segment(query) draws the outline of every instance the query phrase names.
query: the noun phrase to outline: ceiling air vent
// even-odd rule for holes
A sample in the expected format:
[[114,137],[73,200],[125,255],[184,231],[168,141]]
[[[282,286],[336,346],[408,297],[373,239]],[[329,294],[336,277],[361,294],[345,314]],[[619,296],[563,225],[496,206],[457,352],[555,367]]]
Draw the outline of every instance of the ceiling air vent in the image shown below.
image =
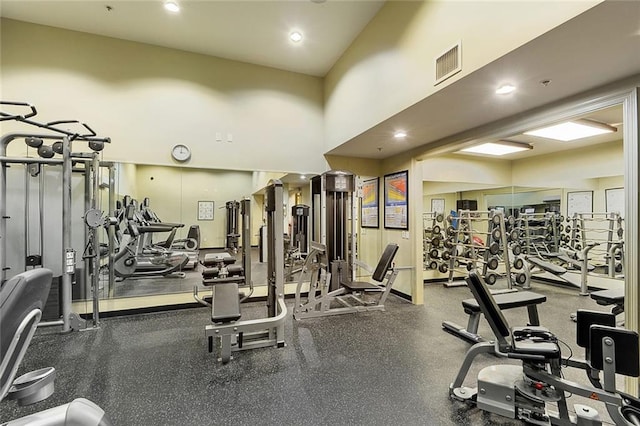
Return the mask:
[[436,79],[434,85],[438,84],[462,70],[461,69],[461,42],[458,43],[436,58],[435,62],[436,68]]

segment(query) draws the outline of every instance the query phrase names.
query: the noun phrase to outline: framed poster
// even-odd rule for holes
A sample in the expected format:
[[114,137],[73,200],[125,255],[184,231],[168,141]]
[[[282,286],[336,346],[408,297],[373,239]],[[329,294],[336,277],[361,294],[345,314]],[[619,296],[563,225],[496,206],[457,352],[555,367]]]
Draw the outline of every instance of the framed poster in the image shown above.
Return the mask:
[[441,198],[435,198],[431,199],[431,212],[438,213],[444,213],[445,207],[445,199]]
[[374,178],[376,179],[367,180],[362,183],[362,194],[360,211],[361,223],[361,228],[379,228],[379,178]]
[[214,201],[198,201],[198,220],[214,220]]
[[605,189],[605,209],[607,213],[619,213],[620,217],[624,217],[625,211],[625,203],[624,188],[613,188],[609,189]]
[[576,213],[589,213],[593,212],[593,191],[578,191],[574,192],[567,192],[567,217],[571,218]]
[[408,230],[408,170],[403,171],[390,174],[384,176],[384,227],[390,229],[397,229]]

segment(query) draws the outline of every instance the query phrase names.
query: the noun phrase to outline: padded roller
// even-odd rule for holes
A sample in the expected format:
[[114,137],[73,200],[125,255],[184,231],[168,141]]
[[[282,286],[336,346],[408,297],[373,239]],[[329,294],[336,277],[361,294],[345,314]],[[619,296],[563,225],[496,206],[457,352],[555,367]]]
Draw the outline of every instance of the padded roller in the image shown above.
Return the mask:
[[214,268],[210,268],[204,269],[202,273],[203,279],[213,279],[218,277],[219,275],[219,268],[215,267]]
[[240,265],[231,265],[227,267],[228,275],[231,276],[243,276],[244,274],[244,268]]

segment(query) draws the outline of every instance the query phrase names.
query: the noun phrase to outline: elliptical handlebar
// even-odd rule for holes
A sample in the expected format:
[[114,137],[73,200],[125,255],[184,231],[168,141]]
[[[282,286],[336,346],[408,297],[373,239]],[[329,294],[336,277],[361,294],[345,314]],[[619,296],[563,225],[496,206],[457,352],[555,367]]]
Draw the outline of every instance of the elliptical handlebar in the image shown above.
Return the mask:
[[7,105],[23,107],[28,107],[30,110],[30,112],[24,115],[18,115],[0,111],[0,121],[4,121],[15,120],[22,121],[37,115],[37,110],[34,106],[25,102],[0,101],[0,105]]

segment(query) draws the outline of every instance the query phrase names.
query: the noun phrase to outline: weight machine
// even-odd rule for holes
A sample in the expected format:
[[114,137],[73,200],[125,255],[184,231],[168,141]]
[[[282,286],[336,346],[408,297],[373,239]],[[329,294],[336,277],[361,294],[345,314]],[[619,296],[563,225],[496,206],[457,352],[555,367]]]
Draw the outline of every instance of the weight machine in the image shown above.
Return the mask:
[[[562,357],[557,337],[544,327],[532,326],[510,328],[499,307],[480,276],[472,271],[466,281],[495,336],[495,341],[478,343],[470,348],[454,381],[450,386],[449,395],[453,399],[476,404],[480,409],[503,416],[540,425],[584,425],[599,426],[603,424],[598,412],[591,407],[576,403],[572,414],[567,407],[566,394],[579,395],[604,403],[608,413],[617,426],[640,425],[640,400],[616,390],[616,374],[634,377],[640,375],[638,333],[615,326],[615,315],[607,313],[586,311],[578,311],[577,326],[577,344],[586,349],[586,360],[580,360],[574,357]],[[494,365],[482,369],[477,375],[477,387],[462,386],[474,360],[480,354],[492,354],[498,357],[522,360],[522,365]],[[564,379],[561,370],[565,366],[585,371],[591,385],[581,384]],[[557,412],[552,411],[548,406],[551,401],[557,406]]]
[[[267,281],[267,317],[241,321],[239,283],[239,278],[226,276],[211,281],[213,293],[211,303],[198,297],[197,285],[194,289],[194,296],[199,302],[211,307],[211,317],[214,324],[205,326],[205,335],[208,340],[209,352],[213,352],[214,340],[220,345],[220,359],[224,364],[230,360],[232,352],[265,347],[284,347],[284,322],[288,313],[284,299],[284,233],[283,190],[282,182],[273,179],[265,191],[265,208],[267,216],[268,266]],[[250,251],[249,236],[250,238],[249,200],[246,200],[246,207],[243,211],[244,226],[243,235],[243,256],[248,255]],[[250,274],[250,261],[245,266],[245,274]],[[242,280],[251,280],[250,275],[246,275]],[[249,258],[243,258],[243,262],[247,262]]]
[[[6,281],[9,268],[7,264],[7,222],[10,218],[7,214],[7,168],[11,164],[60,164],[62,168],[62,255],[61,308],[62,314],[60,320],[50,322],[44,325],[61,325],[63,333],[80,329],[82,321],[77,314],[71,312],[73,276],[76,272],[76,252],[72,245],[72,218],[71,203],[73,163],[78,161],[91,164],[85,169],[85,174],[93,169],[95,182],[100,163],[96,154],[103,149],[105,143],[110,143],[110,138],[99,138],[93,129],[86,124],[75,120],[64,120],[42,123],[31,120],[37,113],[36,108],[28,103],[0,101],[3,108],[28,110],[27,114],[17,114],[0,110],[0,121],[16,121],[53,132],[49,134],[17,133],[4,134],[0,140],[0,161],[2,170],[0,176],[0,275],[2,283]],[[7,157],[7,147],[12,141],[23,138],[29,147],[36,148],[41,158]],[[93,268],[94,277],[92,281],[94,326],[98,324],[99,268]],[[87,226],[95,228],[109,221],[93,208],[85,212],[85,222]],[[86,142],[93,153],[73,152],[73,141]],[[73,132],[59,127],[76,124],[84,128],[83,133]],[[93,233],[94,239],[91,246],[98,258],[99,242],[97,236]],[[25,265],[29,263],[36,267],[42,259],[32,258],[25,261]],[[53,140],[52,145],[45,145],[44,140]],[[53,158],[56,153],[62,155],[62,159]]]
[[228,201],[225,206],[226,210],[226,248],[230,250],[235,254],[238,250],[238,244],[240,235],[238,230],[239,216],[240,202],[233,200],[235,201]]
[[345,171],[328,171],[311,179],[312,205],[313,214],[312,218],[313,240],[325,246],[327,262],[331,269],[330,291],[337,290],[343,282],[349,282],[355,279],[356,236],[355,219],[357,215],[354,197],[355,185],[355,175]]

